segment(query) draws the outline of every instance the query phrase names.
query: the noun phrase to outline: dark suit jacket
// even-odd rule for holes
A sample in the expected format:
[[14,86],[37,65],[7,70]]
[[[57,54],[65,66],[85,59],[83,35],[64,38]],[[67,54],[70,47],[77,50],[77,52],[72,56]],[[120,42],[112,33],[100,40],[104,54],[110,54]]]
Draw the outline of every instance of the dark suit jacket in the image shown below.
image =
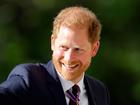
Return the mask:
[[[51,61],[46,64],[21,64],[15,67],[9,75],[7,80],[0,84],[0,105],[66,105],[66,102],[64,93],[59,79],[55,69],[54,66]],[[84,76],[84,81],[87,92],[89,103],[89,105],[109,105],[109,97],[107,89],[100,81],[94,78],[92,80],[92,78],[88,76]]]

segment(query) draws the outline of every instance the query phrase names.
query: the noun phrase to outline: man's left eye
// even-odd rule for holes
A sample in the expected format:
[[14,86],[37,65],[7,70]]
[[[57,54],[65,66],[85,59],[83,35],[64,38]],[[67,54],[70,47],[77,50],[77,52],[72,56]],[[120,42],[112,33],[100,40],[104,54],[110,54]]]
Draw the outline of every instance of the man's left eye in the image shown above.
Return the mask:
[[80,52],[84,52],[84,50],[80,48],[75,48],[74,50],[77,52],[82,53]]
[[75,48],[75,51],[80,51],[82,49],[79,48]]

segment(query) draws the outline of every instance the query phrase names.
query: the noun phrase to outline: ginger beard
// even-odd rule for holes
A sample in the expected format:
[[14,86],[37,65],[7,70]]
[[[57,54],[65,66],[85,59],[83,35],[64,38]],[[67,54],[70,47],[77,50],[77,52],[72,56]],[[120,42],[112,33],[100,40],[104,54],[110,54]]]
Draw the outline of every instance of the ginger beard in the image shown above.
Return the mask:
[[56,69],[65,80],[67,80],[75,82],[77,81],[78,82],[82,77],[84,73],[88,68],[90,64],[91,60],[89,60],[85,63],[83,64],[82,62],[78,61],[73,61],[69,63],[68,63],[64,61],[62,60],[64,59],[58,58],[56,57],[58,56],[53,53],[53,62]]

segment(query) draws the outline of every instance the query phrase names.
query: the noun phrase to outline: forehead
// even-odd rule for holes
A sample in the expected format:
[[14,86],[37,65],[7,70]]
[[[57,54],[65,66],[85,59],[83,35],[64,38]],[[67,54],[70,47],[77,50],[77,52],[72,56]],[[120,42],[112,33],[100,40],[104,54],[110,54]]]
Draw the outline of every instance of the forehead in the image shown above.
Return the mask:
[[61,26],[59,31],[57,35],[57,36],[59,39],[63,38],[61,39],[69,38],[69,41],[71,39],[76,40],[80,40],[81,39],[89,41],[88,40],[88,32],[86,28],[79,28],[76,26],[70,26],[72,27],[66,26]]
[[57,35],[57,39],[56,37],[57,42],[65,44],[70,44],[71,45],[72,44],[80,46],[84,46],[85,45],[90,44],[90,43],[88,39],[87,30],[85,29],[80,29],[75,27],[71,27],[61,26],[59,31]]

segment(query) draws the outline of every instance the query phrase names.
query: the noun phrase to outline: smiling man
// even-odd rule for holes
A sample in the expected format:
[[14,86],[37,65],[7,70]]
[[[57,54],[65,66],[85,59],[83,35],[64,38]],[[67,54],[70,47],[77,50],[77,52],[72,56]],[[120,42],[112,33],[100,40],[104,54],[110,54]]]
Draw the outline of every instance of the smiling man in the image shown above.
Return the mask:
[[87,8],[83,7],[73,6],[75,7],[69,7],[61,10],[54,20],[53,25],[53,31],[51,37],[51,48],[53,52],[52,56],[52,60],[45,64],[22,64],[17,66],[13,69],[9,75],[7,80],[0,84],[0,97],[2,105],[109,105],[109,97],[107,89],[102,82],[94,78],[84,75],[90,65],[92,58],[97,54],[99,47],[100,43],[100,39],[101,25],[95,14]]
[[52,37],[52,42],[53,58],[53,62],[56,68],[56,69],[64,79],[71,81],[74,83],[75,83],[79,82],[84,75],[85,72],[89,66],[91,61],[91,58],[95,56],[98,48],[99,46],[99,41],[97,41],[92,44],[88,41],[88,33],[87,29],[82,28],[78,28],[75,26],[71,26],[62,25],[56,37],[53,34]]

